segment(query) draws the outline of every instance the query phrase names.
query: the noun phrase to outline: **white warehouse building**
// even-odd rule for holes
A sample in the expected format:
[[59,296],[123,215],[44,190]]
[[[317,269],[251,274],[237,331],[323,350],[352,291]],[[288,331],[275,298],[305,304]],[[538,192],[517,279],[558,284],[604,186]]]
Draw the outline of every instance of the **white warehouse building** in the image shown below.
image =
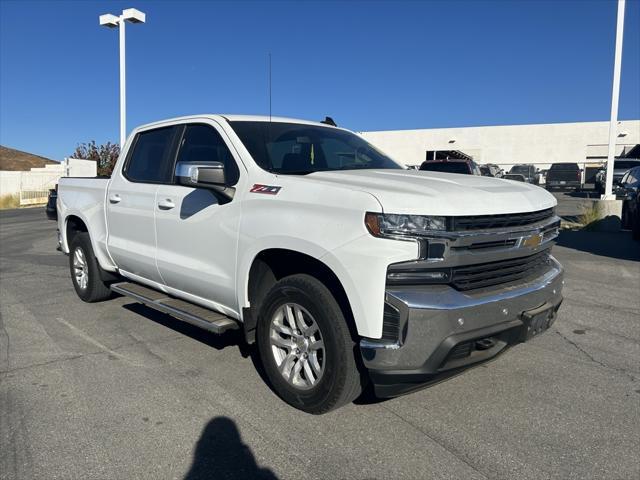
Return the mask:
[[[533,164],[542,169],[548,168],[549,164],[564,162],[578,163],[581,168],[596,167],[606,161],[609,135],[609,122],[591,122],[471,127],[362,132],[362,136],[395,159],[409,166],[419,165],[427,159],[444,158],[451,154],[453,158],[472,158],[478,164],[490,163],[499,165],[506,170],[515,164]],[[618,121],[616,141],[616,156],[625,155],[634,147],[640,143],[640,120]]]

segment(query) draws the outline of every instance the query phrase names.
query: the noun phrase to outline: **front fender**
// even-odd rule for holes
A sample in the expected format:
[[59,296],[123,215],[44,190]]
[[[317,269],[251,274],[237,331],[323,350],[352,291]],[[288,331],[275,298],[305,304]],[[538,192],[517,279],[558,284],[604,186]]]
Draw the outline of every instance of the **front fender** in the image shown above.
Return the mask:
[[240,309],[249,307],[248,292],[249,272],[254,261],[260,252],[270,249],[287,249],[313,257],[326,265],[339,280],[348,298],[358,334],[370,338],[381,338],[383,317],[386,271],[389,264],[418,258],[418,243],[379,239],[366,234],[330,251],[319,245],[305,240],[282,236],[274,236],[262,238],[250,247],[240,261],[237,287]]

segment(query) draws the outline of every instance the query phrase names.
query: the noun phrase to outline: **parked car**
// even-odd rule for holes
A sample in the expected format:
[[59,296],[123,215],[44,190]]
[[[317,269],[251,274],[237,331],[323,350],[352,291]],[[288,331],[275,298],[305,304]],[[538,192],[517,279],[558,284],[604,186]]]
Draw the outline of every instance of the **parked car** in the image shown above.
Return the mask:
[[[624,174],[631,169],[637,166],[640,166],[640,159],[614,159],[613,184],[614,187],[619,184]],[[604,194],[605,190],[606,172],[606,165],[598,171],[595,177],[595,189],[599,194]]]
[[479,165],[482,176],[487,176],[497,178],[503,177],[503,170],[496,165],[492,164]]
[[428,160],[422,163],[420,167],[420,171],[431,171],[472,175],[482,175],[480,169],[476,163],[470,160],[458,159],[452,159],[448,160]]
[[579,189],[582,184],[582,173],[577,163],[553,163],[547,173],[545,185],[548,190],[551,190],[555,188],[564,189]]
[[69,255],[70,276],[76,293],[85,303],[108,299],[114,291],[216,334],[238,328],[249,344],[256,344],[260,362],[275,392],[292,406],[314,414],[324,413],[356,398],[369,381],[380,398],[399,395],[496,356],[510,345],[538,336],[553,323],[562,299],[563,269],[550,253],[560,227],[555,198],[544,190],[488,178],[408,170],[350,131],[320,123],[257,116],[203,115],[162,121],[133,129],[110,178],[61,178],[58,193],[58,225],[62,250]]
[[50,220],[57,220],[57,191],[58,185],[56,184],[55,188],[49,190],[48,198],[47,203],[45,209],[47,218]]
[[635,166],[624,174],[619,183],[616,189],[617,197],[623,200],[622,215],[622,229],[631,229],[634,240],[640,240],[640,166]]
[[504,179],[522,182],[527,182],[525,176],[521,174],[507,173],[502,178]]
[[534,181],[537,170],[535,166],[530,164],[518,164],[520,165],[515,165],[510,169],[508,173],[511,174],[522,175],[527,183],[534,183]]

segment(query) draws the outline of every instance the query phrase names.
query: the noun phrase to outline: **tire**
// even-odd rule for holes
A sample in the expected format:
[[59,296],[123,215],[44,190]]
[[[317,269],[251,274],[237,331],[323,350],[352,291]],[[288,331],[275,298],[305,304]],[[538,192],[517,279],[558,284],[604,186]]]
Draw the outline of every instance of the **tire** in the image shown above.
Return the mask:
[[[364,377],[360,372],[356,363],[356,345],[340,307],[325,285],[310,275],[298,274],[283,278],[275,284],[264,299],[258,316],[257,341],[261,362],[273,389],[284,401],[296,408],[312,414],[321,414],[340,407],[352,401],[359,396],[363,388]],[[287,318],[298,318],[298,323],[294,323],[300,335],[294,333]],[[323,346],[318,348],[320,339]],[[285,373],[280,373],[279,365]],[[304,323],[300,324],[300,315]]]
[[69,260],[70,273],[75,290],[80,299],[86,302],[91,303],[101,301],[110,298],[112,293],[107,283],[102,280],[101,269],[94,254],[91,244],[90,238],[88,232],[78,232],[73,239],[70,247]]
[[633,219],[629,217],[629,208],[627,204],[627,202],[623,202],[622,208],[621,221],[621,229],[625,230],[630,229],[632,228],[633,224]]
[[[630,223],[631,223],[632,237],[635,241],[636,240],[640,241],[640,204],[636,204],[636,209]],[[639,198],[636,202],[640,201]]]

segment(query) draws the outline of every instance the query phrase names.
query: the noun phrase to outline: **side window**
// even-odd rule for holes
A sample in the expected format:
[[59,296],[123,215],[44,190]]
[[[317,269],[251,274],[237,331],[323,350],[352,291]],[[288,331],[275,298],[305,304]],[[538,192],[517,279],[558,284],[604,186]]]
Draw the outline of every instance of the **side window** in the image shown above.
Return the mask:
[[178,156],[178,162],[204,163],[217,162],[224,163],[226,178],[229,185],[234,185],[238,182],[239,176],[239,169],[230,151],[219,133],[211,126],[201,124],[187,125],[184,135],[182,139]]
[[134,182],[151,183],[160,183],[167,182],[171,179],[172,173],[172,164],[171,160],[172,141],[174,137],[175,127],[165,127],[139,133],[136,137],[124,171],[125,177]]

